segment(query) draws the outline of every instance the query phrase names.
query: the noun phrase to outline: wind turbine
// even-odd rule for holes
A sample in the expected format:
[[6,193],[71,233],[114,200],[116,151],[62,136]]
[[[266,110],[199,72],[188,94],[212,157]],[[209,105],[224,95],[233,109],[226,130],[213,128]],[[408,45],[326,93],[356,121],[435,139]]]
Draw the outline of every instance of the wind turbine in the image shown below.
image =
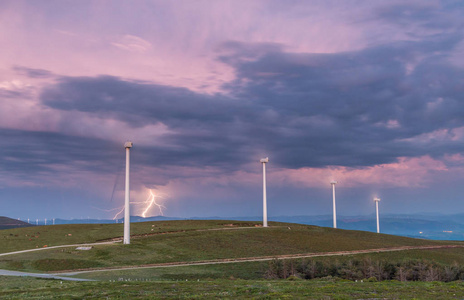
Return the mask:
[[126,150],[126,161],[125,194],[125,204],[124,227],[124,234],[123,243],[126,244],[130,244],[130,149],[133,145],[133,143],[129,141],[124,144],[124,146]]
[[337,228],[336,212],[336,208],[335,191],[335,186],[337,183],[337,181],[333,180],[329,183],[331,183],[333,195],[333,228]]
[[265,164],[269,162],[269,158],[268,157],[260,159],[260,163],[262,163],[263,167],[263,227],[268,227],[267,216],[267,206],[266,187],[266,171]]
[[376,197],[375,196],[374,200],[376,204],[376,211],[377,227],[377,233],[380,233],[379,224],[379,208],[378,206],[381,199]]

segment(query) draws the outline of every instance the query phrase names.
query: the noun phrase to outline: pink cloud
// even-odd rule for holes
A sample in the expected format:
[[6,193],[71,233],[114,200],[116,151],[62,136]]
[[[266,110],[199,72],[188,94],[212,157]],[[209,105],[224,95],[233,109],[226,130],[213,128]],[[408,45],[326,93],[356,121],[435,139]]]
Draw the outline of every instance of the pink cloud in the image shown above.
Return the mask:
[[125,35],[122,37],[116,42],[111,43],[112,45],[116,47],[127,51],[134,52],[143,53],[148,51],[151,47],[151,43],[139,37],[131,35]]
[[345,187],[355,187],[371,185],[375,185],[381,187],[423,187],[432,180],[432,173],[437,172],[447,172],[448,170],[446,166],[442,161],[436,160],[428,156],[414,158],[399,158],[398,162],[378,165],[362,168],[335,167],[321,168],[305,168],[294,170],[281,170],[268,177],[277,177],[275,180],[281,184],[288,184],[312,187],[322,187],[328,185],[331,180],[336,180]]
[[[450,170],[442,161],[426,156],[415,158],[399,158],[398,162],[361,168],[335,167],[320,168],[276,169],[268,168],[268,180],[270,185],[292,188],[292,187],[325,188],[330,185],[330,180],[336,180],[344,187],[366,187],[371,184],[381,188],[393,187],[423,188],[435,181],[437,172],[442,174],[444,178],[451,176],[457,170]],[[225,175],[220,169],[214,168],[203,169],[199,168],[182,167],[172,168],[168,171],[159,170],[160,177],[169,178],[169,175],[182,174],[182,177],[177,177],[155,187],[162,191],[171,198],[182,198],[194,195],[210,198],[219,197],[225,193],[230,196],[238,195],[237,191],[241,186],[245,188],[255,187],[261,184],[260,166],[256,166],[256,172],[238,171]],[[148,167],[145,171],[147,175],[156,173]],[[452,157],[448,159],[458,159],[458,157]]]
[[[182,86],[207,92],[218,92],[222,84],[234,78],[233,69],[216,61],[215,48],[222,43],[231,40],[247,43],[278,43],[284,45],[289,51],[319,53],[332,53],[362,49],[368,45],[365,25],[352,22],[373,10],[370,6],[357,6],[350,3],[339,3],[335,5],[315,2],[310,4],[294,2],[275,9],[270,8],[268,1],[182,1],[182,6],[177,2],[154,1],[127,4],[116,2],[111,4],[121,9],[108,10],[106,6],[97,3],[81,4],[75,14],[86,12],[85,26],[80,18],[57,17],[56,11],[59,7],[29,5],[25,2],[14,4],[0,12],[0,42],[9,45],[0,56],[0,65],[8,65],[12,63],[49,70],[57,74],[73,76],[91,76],[106,74],[128,78],[152,81],[170,85]],[[153,17],[155,13],[170,15],[169,20]],[[371,19],[369,30],[381,26]],[[124,26],[135,21],[141,26]],[[63,13],[70,14],[66,8]]]
[[464,141],[464,127],[455,127],[457,128],[446,129],[439,129],[434,131],[421,134],[410,138],[398,140],[401,141],[417,144],[426,144],[438,142],[449,142]]

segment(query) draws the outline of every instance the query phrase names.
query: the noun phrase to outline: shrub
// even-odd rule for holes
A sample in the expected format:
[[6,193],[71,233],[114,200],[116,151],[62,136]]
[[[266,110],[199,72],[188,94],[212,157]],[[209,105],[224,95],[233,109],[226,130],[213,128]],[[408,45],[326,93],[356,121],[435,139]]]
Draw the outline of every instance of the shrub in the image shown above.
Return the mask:
[[265,278],[272,279],[285,279],[294,280],[294,278],[315,279],[330,276],[337,278],[348,280],[358,280],[369,277],[368,281],[396,280],[401,281],[443,281],[447,282],[456,280],[460,280],[464,278],[464,268],[460,266],[456,263],[450,266],[442,266],[432,261],[420,260],[411,260],[395,263],[380,260],[372,261],[369,257],[361,261],[357,260],[351,260],[341,263],[337,260],[328,262],[327,261],[303,260],[297,262],[293,260],[274,260],[269,263],[268,269],[265,273]]

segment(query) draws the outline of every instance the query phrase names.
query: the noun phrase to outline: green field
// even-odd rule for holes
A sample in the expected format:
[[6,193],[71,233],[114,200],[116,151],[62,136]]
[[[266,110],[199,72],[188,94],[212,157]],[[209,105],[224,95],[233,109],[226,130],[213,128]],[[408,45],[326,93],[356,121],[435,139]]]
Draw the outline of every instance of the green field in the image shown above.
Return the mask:
[[[0,230],[0,253],[37,248],[71,244],[90,243],[118,238],[122,238],[123,228],[123,224],[70,224],[64,225],[38,226],[5,230]],[[229,228],[231,221],[185,221],[178,221],[131,223],[131,235],[158,234],[173,232],[187,231],[218,228]],[[234,221],[233,223],[234,227],[248,227],[258,223]]]
[[[79,274],[72,277],[99,280],[116,280],[120,278],[134,280],[190,280],[221,279],[230,279],[230,278],[251,280],[252,279],[262,279],[266,271],[269,267],[269,261],[261,262],[244,262],[225,264],[173,267],[151,268],[145,268],[130,270],[117,270],[99,271]],[[382,261],[397,262],[420,259],[429,261],[433,261],[445,265],[451,265],[456,262],[464,266],[464,249],[460,248],[458,249],[420,250],[416,250],[396,252],[353,255],[340,256],[336,257],[319,257],[311,258],[311,260],[325,262],[334,262],[343,263],[355,259],[361,260],[368,258],[374,261]],[[296,264],[309,259],[294,259],[290,261]]]
[[[74,247],[57,248],[0,257],[0,268],[27,271],[53,271],[127,266],[173,262],[190,262],[206,260],[268,256],[339,251],[371,249],[400,246],[440,245],[448,242],[432,241],[357,231],[341,230],[303,225],[275,223],[269,228],[254,227],[259,223],[220,221],[167,221],[160,222],[135,223],[131,233],[141,235],[132,239],[130,245],[115,244],[94,246],[90,251],[79,251]],[[46,226],[2,231],[5,242],[0,244],[0,252],[27,249],[28,242],[32,246],[42,245],[52,246],[106,240],[120,236],[123,227],[118,224],[105,225],[70,225]],[[31,238],[35,231],[39,237]]]
[[211,280],[189,281],[128,281],[106,282],[62,282],[54,280],[12,278],[4,277],[1,282],[0,299],[48,299],[52,298],[69,299],[156,299],[165,298],[188,299],[230,299],[234,298],[273,299],[289,299],[293,298],[302,299],[464,299],[464,282],[443,283],[437,282],[399,282],[395,281],[383,282],[357,282],[338,280],[328,278],[319,280],[298,280],[294,281],[282,280]]
[[[108,268],[126,267],[171,262],[192,262],[238,258],[267,257],[271,258],[283,255],[373,249],[404,246],[463,245],[463,242],[434,241],[363,232],[284,223],[271,223],[269,228],[259,227],[257,222],[217,221],[165,221],[157,222],[135,223],[131,225],[132,238],[130,246],[119,243],[95,245],[88,251],[80,251],[73,247],[49,248],[60,245],[90,243],[121,238],[123,224],[97,224],[44,226],[13,229],[0,231],[0,253],[29,249],[42,249],[36,251],[4,256],[0,256],[0,269],[54,273],[66,270],[95,270],[91,272],[78,274],[74,277],[100,280],[96,282],[62,282],[54,280],[3,277],[0,286],[0,298],[35,298],[57,296],[67,298],[141,297],[215,298],[240,297],[271,298],[300,297],[341,299],[356,298],[411,298],[417,292],[423,298],[464,298],[464,286],[460,280],[448,283],[428,282],[355,282],[332,278],[283,280],[263,280],[273,261],[239,262],[185,266],[163,266],[127,270],[113,270]],[[464,265],[464,248],[445,248],[441,249],[414,250],[310,258],[316,262],[335,264],[348,264],[355,260],[367,260],[397,263],[413,260],[430,261],[443,266]],[[292,266],[307,262],[306,258],[287,260]]]

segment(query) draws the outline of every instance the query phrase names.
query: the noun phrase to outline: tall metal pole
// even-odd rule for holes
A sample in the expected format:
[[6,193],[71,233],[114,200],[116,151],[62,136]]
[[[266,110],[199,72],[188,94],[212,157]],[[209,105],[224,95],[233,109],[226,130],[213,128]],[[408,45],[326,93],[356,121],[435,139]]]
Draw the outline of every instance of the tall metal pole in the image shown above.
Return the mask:
[[380,233],[379,224],[379,207],[378,207],[380,199],[378,198],[374,198],[374,200],[376,204],[376,212],[377,228],[377,233]]
[[336,208],[335,191],[335,184],[338,182],[336,181],[331,181],[332,188],[333,194],[333,228],[337,228],[336,212]]
[[263,227],[268,227],[267,216],[267,205],[266,186],[266,171],[265,164],[270,160],[267,157],[260,160],[263,166]]
[[123,243],[126,244],[130,244],[130,149],[133,145],[132,142],[126,142],[124,146],[125,146],[126,152],[126,160],[125,193],[125,204],[124,225],[124,234]]

